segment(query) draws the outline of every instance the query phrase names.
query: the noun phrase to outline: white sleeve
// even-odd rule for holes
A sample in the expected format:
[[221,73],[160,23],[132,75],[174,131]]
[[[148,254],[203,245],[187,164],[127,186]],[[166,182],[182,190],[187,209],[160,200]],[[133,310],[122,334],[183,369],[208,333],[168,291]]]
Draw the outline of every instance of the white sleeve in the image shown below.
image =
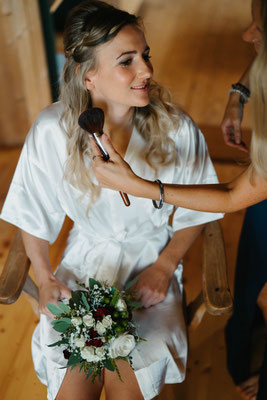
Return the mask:
[[[195,124],[190,118],[186,116],[183,125],[177,135],[178,141],[177,146],[178,152],[177,167],[173,183],[180,184],[211,184],[218,183],[217,176],[210,158],[205,140],[203,135]],[[174,231],[197,225],[198,225],[222,218],[225,215],[221,213],[212,213],[195,211],[180,207],[177,207],[174,214],[173,221],[173,227]]]
[[[34,125],[29,134],[23,147],[21,155],[3,207],[0,216],[3,220],[15,225],[36,237],[47,240],[51,243],[55,241],[60,231],[64,221],[65,213],[60,204],[57,197],[58,165],[57,157],[53,157],[53,151],[51,143],[47,145],[50,151],[44,146],[44,138],[40,139],[40,134],[36,132],[39,128]],[[53,170],[55,171],[54,177]]]

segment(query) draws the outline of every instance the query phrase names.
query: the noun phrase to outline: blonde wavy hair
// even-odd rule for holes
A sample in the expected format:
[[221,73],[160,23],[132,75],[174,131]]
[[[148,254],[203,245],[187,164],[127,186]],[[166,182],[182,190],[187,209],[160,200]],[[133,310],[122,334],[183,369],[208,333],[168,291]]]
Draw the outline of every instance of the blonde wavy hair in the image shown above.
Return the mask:
[[251,98],[252,116],[253,132],[252,136],[250,153],[252,170],[267,180],[267,0],[261,0],[262,31],[263,37],[262,44],[258,54],[253,64],[250,75],[250,86],[252,94]]
[[[97,68],[96,47],[114,38],[124,26],[131,24],[142,28],[140,18],[100,1],[92,0],[75,7],[68,18],[64,34],[64,45],[66,60],[63,73],[60,98],[63,108],[60,124],[66,133],[68,158],[65,167],[65,177],[70,183],[84,194],[89,193],[92,203],[99,196],[99,190],[92,180],[92,170],[86,161],[91,153],[90,142],[87,133],[78,126],[78,117],[86,109],[93,106],[90,93],[85,87],[85,75],[90,69]],[[147,145],[145,157],[148,163],[154,168],[158,165],[169,164],[175,157],[175,143],[168,137],[168,132],[177,129],[181,116],[179,108],[174,104],[168,91],[155,82],[150,85],[149,92],[150,102],[147,106],[140,108],[136,107],[133,116],[133,123],[146,141]]]

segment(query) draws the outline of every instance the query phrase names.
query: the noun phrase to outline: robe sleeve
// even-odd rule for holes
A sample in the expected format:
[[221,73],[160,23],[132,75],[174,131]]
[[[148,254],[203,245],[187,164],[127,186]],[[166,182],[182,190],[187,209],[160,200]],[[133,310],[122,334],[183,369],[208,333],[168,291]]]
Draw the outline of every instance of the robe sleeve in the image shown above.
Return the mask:
[[[180,184],[213,184],[218,183],[217,176],[209,155],[208,149],[203,135],[199,129],[191,119],[186,116],[183,125],[177,135],[177,149],[178,153],[177,162],[177,171],[182,169],[183,173],[178,175],[174,174],[174,179],[173,183]],[[218,219],[223,218],[224,214],[222,213],[212,213],[196,211],[180,207],[176,207],[172,225],[174,231],[197,225],[203,224]]]
[[62,169],[59,164],[55,146],[53,146],[53,140],[49,142],[48,137],[49,128],[46,126],[43,133],[42,124],[35,123],[32,128],[27,137],[20,156],[13,179],[10,186],[0,217],[4,220],[18,227],[32,235],[53,243],[56,239],[60,231],[64,221],[65,213],[60,204],[57,195],[57,188]]

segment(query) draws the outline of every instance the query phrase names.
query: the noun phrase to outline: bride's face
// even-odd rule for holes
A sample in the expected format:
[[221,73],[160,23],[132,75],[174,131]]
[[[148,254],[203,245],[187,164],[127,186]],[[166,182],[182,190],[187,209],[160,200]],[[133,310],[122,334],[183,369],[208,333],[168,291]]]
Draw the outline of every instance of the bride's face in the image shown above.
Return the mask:
[[262,41],[262,29],[261,8],[261,0],[253,0],[252,3],[252,22],[251,24],[246,30],[243,34],[243,40],[250,43],[253,43],[256,51],[258,52],[260,48]]
[[150,50],[146,42],[143,31],[134,25],[127,25],[110,41],[98,47],[96,51],[97,66],[95,70],[87,72],[85,82],[86,87],[90,92],[94,106],[104,104],[110,105],[110,103],[122,106],[131,107],[145,107],[149,102],[149,98],[148,91],[151,78],[152,78],[153,70],[149,54]]

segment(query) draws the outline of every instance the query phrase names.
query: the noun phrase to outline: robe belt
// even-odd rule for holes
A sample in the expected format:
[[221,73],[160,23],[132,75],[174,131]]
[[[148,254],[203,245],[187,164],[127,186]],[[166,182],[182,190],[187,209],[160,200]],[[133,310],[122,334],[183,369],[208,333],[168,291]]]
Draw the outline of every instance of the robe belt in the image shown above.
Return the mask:
[[83,263],[93,265],[93,271],[91,270],[91,275],[85,278],[93,277],[101,281],[105,281],[112,285],[117,278],[122,262],[124,249],[127,244],[127,242],[132,244],[136,243],[145,243],[149,241],[159,240],[160,237],[165,231],[166,237],[171,235],[166,233],[169,231],[168,223],[160,227],[155,227],[145,230],[140,229],[140,228],[133,232],[128,232],[127,229],[123,229],[117,232],[113,232],[112,235],[105,236],[96,232],[94,234],[87,232],[83,229],[80,233],[84,238],[90,242],[90,248],[86,254]]

